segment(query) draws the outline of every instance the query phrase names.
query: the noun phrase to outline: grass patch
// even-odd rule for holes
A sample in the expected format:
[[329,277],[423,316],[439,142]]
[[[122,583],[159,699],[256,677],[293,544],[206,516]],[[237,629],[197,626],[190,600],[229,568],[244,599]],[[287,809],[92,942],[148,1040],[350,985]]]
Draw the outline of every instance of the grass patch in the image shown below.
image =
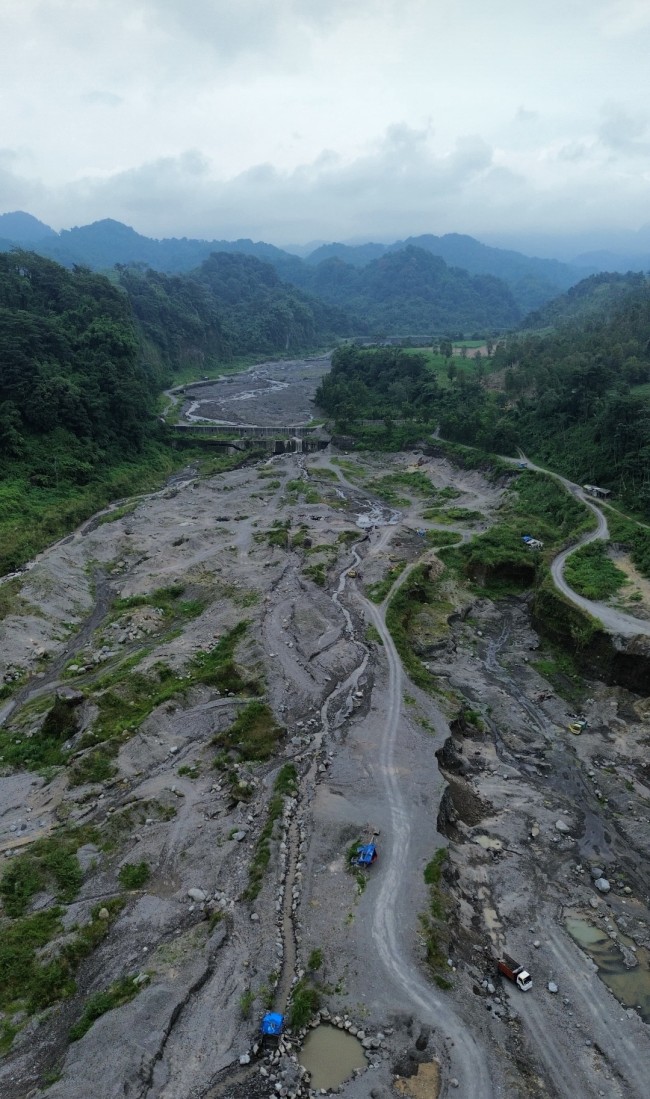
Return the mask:
[[[122,898],[117,897],[94,906],[90,923],[80,929],[72,941],[65,944],[58,955],[45,962],[39,961],[39,951],[63,933],[61,922],[62,909],[54,907],[29,916],[2,922],[0,938],[0,1010],[7,1012],[24,1010],[31,1014],[73,994],[75,987],[74,975],[82,959],[89,955],[104,938],[123,905]],[[99,912],[103,907],[108,910],[108,919],[99,919]]]
[[78,710],[78,701],[56,697],[41,726],[37,731],[16,735],[16,731],[5,728],[0,730],[0,762],[15,767],[30,770],[39,770],[63,765],[69,757],[70,753],[64,749],[64,743],[75,735],[79,727]]
[[426,536],[427,545],[433,548],[441,548],[459,544],[462,539],[460,534],[452,531],[428,530]]
[[540,658],[530,662],[536,671],[551,685],[554,691],[572,705],[579,708],[584,700],[585,690],[582,677],[571,653],[558,645],[551,647],[549,653]]
[[364,636],[366,643],[375,643],[383,645],[383,640],[379,632],[374,625],[370,624],[366,628]]
[[155,664],[149,674],[133,673],[123,682],[92,696],[100,712],[93,727],[85,733],[79,748],[95,750],[86,753],[75,762],[71,772],[71,783],[76,784],[105,781],[115,774],[113,760],[123,739],[133,734],[143,721],[160,705],[187,692],[192,685],[200,683],[216,688],[221,692],[257,694],[260,688],[257,681],[246,679],[234,662],[234,653],[237,645],[247,630],[247,622],[242,621],[212,647],[195,655],[191,660],[184,675],[178,675],[162,663]]
[[77,1041],[86,1034],[96,1020],[109,1011],[124,1005],[134,998],[140,990],[141,986],[132,976],[125,976],[113,983],[108,989],[94,994],[88,1000],[79,1019],[69,1031],[69,1037],[71,1041]]
[[115,600],[112,607],[113,615],[119,615],[131,609],[143,606],[152,606],[163,612],[165,619],[178,618],[190,619],[199,615],[205,607],[205,602],[197,599],[187,600],[180,600],[186,589],[185,585],[179,583],[156,589],[150,593],[136,595]]
[[117,521],[134,512],[137,506],[137,502],[131,502],[114,509],[108,513],[98,517],[97,524],[99,526]]
[[325,562],[321,562],[305,566],[302,571],[306,577],[310,579],[316,584],[321,587],[325,587],[327,582],[327,566]]
[[323,951],[319,948],[315,948],[310,954],[307,963],[307,969],[314,972],[322,968],[324,958],[323,957]]
[[258,543],[266,542],[270,548],[278,547],[287,551],[289,547],[291,522],[288,519],[284,521],[276,520],[270,529],[258,532],[253,535],[253,540]]
[[20,597],[20,593],[22,586],[22,581],[18,576],[0,585],[0,621],[9,616],[15,614],[20,614],[24,606],[24,602]]
[[252,989],[246,989],[240,998],[239,1003],[242,1018],[247,1019],[249,1018],[251,1010],[256,998],[255,994]]
[[423,514],[423,518],[441,523],[450,524],[464,522],[474,522],[482,520],[484,518],[481,512],[474,510],[461,507],[449,507],[442,509],[427,509]]
[[565,563],[564,572],[566,581],[577,593],[586,598],[594,600],[604,600],[615,594],[629,580],[607,555],[606,543],[599,540],[581,547],[568,557]]
[[106,743],[95,749],[84,754],[78,760],[70,770],[69,777],[70,785],[74,786],[99,783],[109,781],[118,771],[112,759],[117,755],[118,748],[117,744]]
[[242,709],[229,729],[218,733],[212,738],[212,743],[231,754],[235,758],[242,760],[264,760],[270,758],[277,748],[279,741],[286,735],[286,729],[276,724],[272,710],[267,704],[255,700]]
[[14,919],[23,916],[33,898],[39,893],[50,889],[54,890],[59,901],[69,903],[75,898],[81,885],[83,875],[75,853],[83,843],[96,836],[93,830],[67,835],[63,832],[35,841],[25,852],[12,858],[5,868],[0,879],[0,894],[6,915]]
[[284,796],[288,796],[292,797],[296,795],[298,790],[298,777],[296,768],[293,763],[286,763],[281,768],[277,776],[274,784],[274,788],[276,792]]

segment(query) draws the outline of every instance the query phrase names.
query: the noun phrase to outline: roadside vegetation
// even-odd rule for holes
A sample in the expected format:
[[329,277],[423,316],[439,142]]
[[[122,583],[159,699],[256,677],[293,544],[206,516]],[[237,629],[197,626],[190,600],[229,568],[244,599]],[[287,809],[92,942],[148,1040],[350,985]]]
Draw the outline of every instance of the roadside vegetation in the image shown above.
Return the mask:
[[595,541],[580,548],[570,555],[564,565],[564,575],[567,583],[580,595],[586,598],[599,601],[605,600],[616,594],[629,581],[625,574],[617,567],[608,555],[606,544],[602,541]]
[[633,519],[623,516],[611,508],[605,508],[611,542],[618,544],[630,553],[631,560],[642,576],[650,579],[650,529],[646,526]]
[[453,611],[453,605],[446,597],[442,588],[440,576],[433,575],[429,566],[421,565],[413,569],[406,580],[400,586],[389,602],[386,615],[386,622],[406,671],[413,682],[425,690],[431,691],[433,686],[432,677],[423,664],[420,653],[426,650],[428,645],[443,638],[448,631],[448,615]]
[[[483,592],[497,595],[531,586],[541,577],[545,563],[565,545],[577,539],[580,534],[593,528],[596,520],[583,504],[570,495],[556,479],[548,475],[526,471],[517,476],[504,500],[495,523],[489,530],[458,549],[444,552],[445,561],[460,563],[465,576]],[[525,533],[543,543],[543,551],[529,549],[521,540]]]
[[448,924],[448,899],[442,887],[442,873],[448,854],[446,848],[440,848],[426,866],[424,872],[424,879],[429,891],[428,910],[420,915],[419,920],[426,953],[426,959],[436,984],[442,989],[450,989],[453,983],[448,979],[449,969],[447,962],[450,938]]
[[371,601],[377,604],[381,604],[388,594],[397,579],[406,567],[406,561],[396,563],[389,568],[385,577],[380,581],[365,586],[366,594]]
[[[453,356],[449,347],[446,367],[429,352],[343,346],[333,356],[331,373],[322,380],[316,401],[336,423],[337,430],[354,438],[356,447],[395,451],[436,433],[452,444],[470,446],[486,455],[515,455],[518,446],[577,481],[600,484],[613,489],[624,503],[646,517],[650,515],[650,483],[647,478],[647,449],[650,442],[647,389],[650,376],[650,295],[648,278],[642,274],[622,276],[620,293],[601,295],[598,276],[585,280],[555,302],[559,313],[571,318],[553,331],[521,333],[498,340],[485,358],[471,360]],[[579,298],[588,298],[593,291],[599,307],[588,313],[571,311]],[[496,379],[496,384],[485,385],[488,373]]]

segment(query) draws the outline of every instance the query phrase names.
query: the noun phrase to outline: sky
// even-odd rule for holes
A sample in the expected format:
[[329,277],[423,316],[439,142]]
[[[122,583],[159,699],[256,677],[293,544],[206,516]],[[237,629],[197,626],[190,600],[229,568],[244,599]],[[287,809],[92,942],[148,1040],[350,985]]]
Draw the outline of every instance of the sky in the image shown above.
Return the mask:
[[421,233],[463,232],[476,236],[575,233],[597,229],[635,230],[650,225],[650,0],[1,0],[0,212],[25,209],[58,230],[111,216],[150,236],[263,239],[283,246],[325,240],[391,240]]

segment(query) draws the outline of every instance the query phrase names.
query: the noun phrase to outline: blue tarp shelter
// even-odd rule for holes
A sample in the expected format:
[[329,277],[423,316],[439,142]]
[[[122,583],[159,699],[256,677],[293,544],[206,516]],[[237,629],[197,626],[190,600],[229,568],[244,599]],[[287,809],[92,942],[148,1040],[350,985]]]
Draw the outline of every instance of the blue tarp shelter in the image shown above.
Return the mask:
[[361,845],[358,849],[356,858],[353,860],[356,865],[363,866],[369,866],[377,859],[377,851],[375,845],[371,843],[365,845]]
[[284,1016],[278,1013],[270,1012],[265,1015],[262,1021],[260,1029],[263,1035],[278,1036],[282,1034],[284,1023]]

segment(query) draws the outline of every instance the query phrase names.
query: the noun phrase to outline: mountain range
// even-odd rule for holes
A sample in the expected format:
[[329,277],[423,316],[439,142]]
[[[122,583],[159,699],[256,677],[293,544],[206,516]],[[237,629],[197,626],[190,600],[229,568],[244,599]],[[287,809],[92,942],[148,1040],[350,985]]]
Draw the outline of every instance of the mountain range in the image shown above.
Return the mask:
[[[340,243],[321,245],[302,258],[271,244],[244,239],[234,241],[173,238],[158,240],[144,236],[122,223],[107,219],[56,233],[51,227],[24,212],[0,214],[0,250],[8,250],[13,246],[27,247],[68,267],[82,265],[101,270],[124,264],[140,264],[165,273],[183,273],[194,269],[213,252],[231,252],[252,255],[272,264],[283,279],[307,291],[319,294],[332,303],[339,303],[337,286],[345,269],[362,269],[389,254],[415,247],[442,259],[449,267],[461,269],[472,276],[492,275],[504,281],[522,315],[573,285],[585,272],[554,260],[530,257],[514,251],[490,247],[469,236],[454,233],[441,236],[427,234],[387,244],[371,243],[353,246]],[[336,260],[338,267],[321,267]]]

